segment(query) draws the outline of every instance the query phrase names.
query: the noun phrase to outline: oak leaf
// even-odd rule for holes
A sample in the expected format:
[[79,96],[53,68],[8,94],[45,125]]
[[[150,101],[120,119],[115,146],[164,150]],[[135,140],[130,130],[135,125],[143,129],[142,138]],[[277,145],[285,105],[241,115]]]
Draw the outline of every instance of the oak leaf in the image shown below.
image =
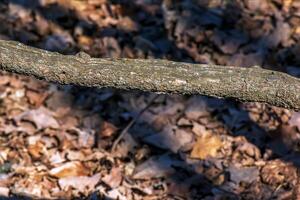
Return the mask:
[[215,157],[216,156],[218,151],[221,147],[222,146],[222,142],[220,138],[218,136],[214,135],[206,135],[208,136],[198,137],[196,142],[192,150],[191,155],[192,158],[205,159],[210,156],[213,157]]

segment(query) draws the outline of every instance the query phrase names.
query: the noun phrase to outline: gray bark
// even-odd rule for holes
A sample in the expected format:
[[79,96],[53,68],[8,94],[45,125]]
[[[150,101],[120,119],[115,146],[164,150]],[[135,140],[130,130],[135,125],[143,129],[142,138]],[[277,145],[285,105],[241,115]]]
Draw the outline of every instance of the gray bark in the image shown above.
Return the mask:
[[63,84],[72,84],[90,87],[110,87],[122,89],[138,89],[144,91],[148,91],[164,93],[198,94],[224,98],[234,98],[240,101],[257,102],[264,102],[273,105],[298,110],[300,109],[300,80],[284,73],[263,69],[257,67],[245,68],[233,66],[223,66],[200,64],[192,64],[156,59],[133,59],[91,58],[85,54],[79,54],[75,56],[64,55],[27,46],[17,42],[0,40],[0,69],[20,74],[34,76],[40,79]]

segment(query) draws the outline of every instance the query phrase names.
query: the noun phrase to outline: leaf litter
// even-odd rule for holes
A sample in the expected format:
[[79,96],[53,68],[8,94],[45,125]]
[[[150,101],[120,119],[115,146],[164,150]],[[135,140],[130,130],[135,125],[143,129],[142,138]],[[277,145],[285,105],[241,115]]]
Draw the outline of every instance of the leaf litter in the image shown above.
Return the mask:
[[[111,89],[95,89],[70,86],[61,86],[30,78],[1,72],[0,85],[0,195],[5,197],[17,195],[31,198],[56,199],[84,198],[91,199],[218,199],[291,199],[300,196],[298,169],[299,165],[299,113],[258,103],[242,103],[199,96],[160,95],[139,117],[139,112],[149,104],[154,95],[137,91],[122,91]],[[247,67],[257,65],[289,73],[295,76],[299,76],[299,22],[300,4],[296,1],[265,0],[211,1],[170,0],[156,1],[59,0],[25,1],[0,1],[0,38],[16,40],[37,47],[67,54],[75,54],[80,50],[96,57],[161,58],[178,61],[241,66]],[[115,143],[115,152],[110,151]],[[119,142],[115,142],[123,131]]]

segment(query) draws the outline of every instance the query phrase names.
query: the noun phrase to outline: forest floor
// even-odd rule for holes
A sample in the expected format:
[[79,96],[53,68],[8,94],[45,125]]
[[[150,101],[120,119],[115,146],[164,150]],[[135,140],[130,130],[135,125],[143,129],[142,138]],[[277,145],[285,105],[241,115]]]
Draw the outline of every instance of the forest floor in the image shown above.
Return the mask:
[[[122,91],[109,88],[99,89],[49,83],[32,78],[1,72],[0,77],[0,198],[13,199],[29,199],[33,198],[52,199],[134,199],[152,200],[159,199],[300,199],[300,113],[259,103],[244,103],[201,96],[173,95],[159,95],[137,91]],[[300,76],[300,1],[290,0],[132,0],[1,0],[0,5],[0,39],[16,40],[31,46],[67,54],[75,54],[81,50],[95,57],[158,58],[184,62],[221,64],[248,67],[256,65],[269,69],[285,72],[295,76]],[[122,132],[124,136],[119,143],[115,142]]]

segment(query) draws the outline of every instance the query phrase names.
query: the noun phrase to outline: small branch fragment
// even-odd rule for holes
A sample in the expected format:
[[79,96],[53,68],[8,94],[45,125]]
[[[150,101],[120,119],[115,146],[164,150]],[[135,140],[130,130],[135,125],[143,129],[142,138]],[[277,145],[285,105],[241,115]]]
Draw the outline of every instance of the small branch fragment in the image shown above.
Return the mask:
[[64,55],[26,46],[16,42],[0,40],[0,69],[11,72],[27,75],[34,76],[38,78],[63,84],[72,84],[90,87],[112,87],[122,89],[136,89],[147,91],[165,93],[198,94],[226,98],[234,98],[241,101],[258,102],[264,102],[273,105],[298,110],[300,110],[300,80],[287,74],[264,69],[257,67],[244,68],[232,66],[223,66],[200,64],[183,63],[157,59],[113,59],[91,58],[83,52],[76,56]]

